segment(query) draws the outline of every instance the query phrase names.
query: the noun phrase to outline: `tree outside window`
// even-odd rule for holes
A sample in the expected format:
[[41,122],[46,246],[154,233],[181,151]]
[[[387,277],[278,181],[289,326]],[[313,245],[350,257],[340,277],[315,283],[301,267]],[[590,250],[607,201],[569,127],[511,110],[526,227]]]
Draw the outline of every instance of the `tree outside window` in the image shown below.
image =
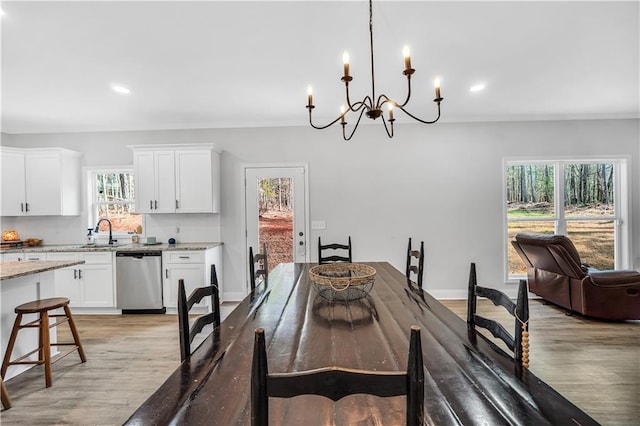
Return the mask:
[[[93,224],[97,222],[100,218],[108,218],[112,224],[113,232],[124,233],[133,233],[142,226],[143,216],[134,212],[135,208],[135,177],[133,173],[128,171],[100,171],[92,174],[93,188],[93,204],[92,209],[94,216]],[[100,226],[100,232],[104,232],[108,231],[108,224],[104,221]]]
[[509,278],[515,278],[526,274],[526,267],[511,245],[516,234],[520,232],[530,232],[567,235],[571,239],[581,256],[581,261],[598,269],[614,269],[616,252],[617,226],[621,219],[616,204],[618,197],[616,184],[617,162],[565,161],[533,162],[506,161],[505,184],[507,227],[507,272]]

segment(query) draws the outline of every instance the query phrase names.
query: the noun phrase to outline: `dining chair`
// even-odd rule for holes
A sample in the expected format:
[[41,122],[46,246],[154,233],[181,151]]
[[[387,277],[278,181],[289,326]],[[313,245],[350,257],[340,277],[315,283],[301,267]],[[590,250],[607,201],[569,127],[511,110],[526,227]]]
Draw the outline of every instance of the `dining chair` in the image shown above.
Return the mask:
[[[352,263],[352,250],[351,239],[349,235],[347,244],[342,244],[334,243],[322,245],[320,236],[318,239],[318,263],[321,264],[332,262],[345,262]],[[323,251],[327,250],[347,250],[347,256],[343,256],[335,254],[326,256],[323,256]]]
[[383,371],[359,370],[336,367],[329,367],[291,373],[268,373],[264,328],[255,329],[254,349],[251,376],[251,426],[267,426],[269,414],[269,397],[286,398],[307,394],[320,395],[336,402],[346,396],[356,394],[366,394],[387,397],[406,395],[406,425],[417,426],[423,424],[424,400],[424,375],[420,327],[411,326],[407,371]]
[[260,280],[260,282],[264,282],[266,286],[268,279],[267,247],[267,245],[263,243],[262,252],[254,255],[252,246],[249,249],[249,260],[250,282],[251,291],[254,292],[256,285],[256,280]]
[[[181,361],[184,361],[191,353],[191,345],[194,339],[207,325],[212,324],[214,329],[218,328],[221,322],[220,315],[219,287],[215,264],[211,264],[211,268],[210,285],[194,289],[188,298],[186,295],[184,279],[179,279],[178,284],[178,310],[179,330]],[[210,312],[197,316],[191,325],[189,318],[189,312],[194,305],[201,302],[205,297],[211,297]]]
[[[467,310],[467,324],[473,328],[480,327],[489,330],[494,337],[502,340],[513,353],[513,358],[522,366],[528,368],[529,364],[529,337],[528,328],[529,314],[527,285],[525,280],[520,280],[517,299],[515,303],[504,293],[496,289],[478,286],[475,263],[471,263],[469,276]],[[514,335],[510,334],[502,324],[495,320],[477,314],[477,297],[484,297],[488,299],[496,306],[503,306],[510,315],[515,318]]]
[[[422,288],[423,283],[424,263],[424,242],[421,241],[419,250],[412,250],[412,238],[409,238],[406,262],[406,276],[408,284]],[[412,263],[415,258],[417,264]],[[415,279],[411,277],[415,274]]]

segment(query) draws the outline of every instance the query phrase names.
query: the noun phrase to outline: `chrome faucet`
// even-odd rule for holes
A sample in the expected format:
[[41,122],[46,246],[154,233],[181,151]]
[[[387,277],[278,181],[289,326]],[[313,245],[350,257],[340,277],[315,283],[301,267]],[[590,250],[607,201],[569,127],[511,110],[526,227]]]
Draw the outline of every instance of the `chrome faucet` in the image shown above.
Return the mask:
[[105,221],[108,223],[109,227],[109,239],[108,243],[109,245],[113,245],[112,230],[112,225],[109,219],[105,218],[100,218],[102,219],[99,219],[96,225],[94,232],[96,235],[99,231],[99,226],[101,222]]

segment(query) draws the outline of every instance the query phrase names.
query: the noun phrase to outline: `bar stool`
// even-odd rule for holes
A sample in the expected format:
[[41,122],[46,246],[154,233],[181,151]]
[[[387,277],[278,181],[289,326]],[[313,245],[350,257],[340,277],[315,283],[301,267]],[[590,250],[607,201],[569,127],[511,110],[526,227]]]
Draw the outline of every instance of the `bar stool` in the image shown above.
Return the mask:
[[0,374],[0,389],[2,408],[3,406],[5,410],[11,408],[12,404],[7,390],[4,383],[3,378]]
[[[48,298],[19,305],[14,309],[17,315],[4,358],[0,374],[4,377],[7,369],[10,365],[27,364],[44,364],[46,387],[50,387],[52,383],[51,365],[77,349],[82,363],[86,362],[84,351],[72,315],[68,306],[70,302],[68,298]],[[39,328],[39,347],[32,351],[12,361],[11,357],[18,331],[24,328]],[[65,343],[51,343],[49,329],[65,322],[68,322],[75,342]],[[74,346],[70,349],[57,355],[52,360],[50,346]],[[21,323],[23,314],[39,314],[39,318],[25,324]],[[36,352],[40,353],[37,361],[22,361]],[[49,314],[49,311],[64,308],[64,314]],[[49,325],[49,318],[56,318],[55,322]]]

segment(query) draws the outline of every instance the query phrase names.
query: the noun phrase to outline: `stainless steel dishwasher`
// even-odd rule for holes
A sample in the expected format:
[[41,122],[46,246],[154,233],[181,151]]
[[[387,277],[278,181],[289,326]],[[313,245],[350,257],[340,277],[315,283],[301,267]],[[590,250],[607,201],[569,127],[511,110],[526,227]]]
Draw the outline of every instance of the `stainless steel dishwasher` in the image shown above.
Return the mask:
[[163,304],[162,289],[162,278],[161,251],[142,251],[138,252],[128,251],[117,251],[116,256],[116,270],[117,306],[124,314],[131,313],[165,313],[166,309]]

